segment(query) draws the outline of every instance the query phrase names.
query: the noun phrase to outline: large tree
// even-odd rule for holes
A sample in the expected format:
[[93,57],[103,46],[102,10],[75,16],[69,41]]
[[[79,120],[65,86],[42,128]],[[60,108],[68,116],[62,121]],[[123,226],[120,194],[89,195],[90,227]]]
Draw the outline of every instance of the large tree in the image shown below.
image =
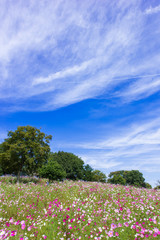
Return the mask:
[[8,136],[1,145],[0,158],[0,164],[4,173],[11,173],[16,174],[19,182],[20,173],[22,172],[25,173],[29,175],[32,175],[38,172],[38,168],[42,166],[43,163],[47,161],[48,155],[50,151],[49,143],[52,138],[52,136],[51,135],[47,135],[36,128],[31,126],[20,126],[14,131],[15,132],[11,131],[8,132]]
[[51,153],[49,159],[49,160],[53,159],[53,160],[58,162],[62,167],[63,169],[66,173],[66,178],[74,180],[79,179],[83,179],[83,167],[84,163],[82,159],[72,153],[65,152],[61,151],[57,152],[59,153]]

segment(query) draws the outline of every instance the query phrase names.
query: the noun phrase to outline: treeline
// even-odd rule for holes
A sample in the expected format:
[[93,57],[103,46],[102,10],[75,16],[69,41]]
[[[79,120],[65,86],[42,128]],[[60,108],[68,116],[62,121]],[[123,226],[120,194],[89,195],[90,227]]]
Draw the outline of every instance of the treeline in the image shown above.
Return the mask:
[[34,127],[30,126],[21,126],[16,129],[18,130],[8,132],[8,136],[0,145],[0,175],[13,174],[17,176],[17,180],[19,181],[21,175],[26,175],[31,176],[35,175],[41,177],[48,178],[49,181],[56,180],[68,179],[75,180],[95,181],[102,182],[106,182],[106,175],[98,170],[93,170],[91,166],[85,165],[83,160],[77,156],[71,153],[60,151],[57,153],[53,153],[51,152],[49,144],[53,136],[45,134],[38,129]]
[[59,153],[50,153],[49,156],[47,163],[42,166],[39,170],[39,175],[40,177],[44,177],[49,179],[49,181],[56,180],[62,180],[66,178],[72,180],[96,181],[99,182],[106,182],[106,176],[105,174],[98,170],[93,170],[92,168],[89,164],[85,165],[83,160],[77,156],[72,153],[64,152],[62,151],[57,152]]
[[49,181],[66,179],[75,180],[93,181],[102,182],[106,182],[114,184],[129,185],[140,187],[151,188],[151,184],[146,183],[142,173],[137,170],[125,171],[123,170],[110,173],[107,180],[105,174],[99,170],[94,170],[89,164],[85,165],[84,161],[73,153],[71,153],[60,151],[56,153],[51,152],[49,144],[53,137],[44,133],[40,130],[34,127],[30,126],[21,126],[17,128],[17,130],[8,132],[8,136],[0,145],[0,175],[13,174],[17,176],[17,180],[19,181],[21,175],[34,176],[38,176],[44,178],[48,178]]

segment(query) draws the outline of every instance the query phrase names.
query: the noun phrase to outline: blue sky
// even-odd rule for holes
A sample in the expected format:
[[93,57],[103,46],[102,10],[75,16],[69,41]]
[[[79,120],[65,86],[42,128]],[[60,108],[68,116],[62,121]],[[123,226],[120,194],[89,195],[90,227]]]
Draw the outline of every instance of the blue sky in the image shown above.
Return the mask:
[[160,2],[152,0],[111,0],[88,0],[84,1],[76,0],[70,1],[58,0],[26,1],[14,0],[0,2],[0,122],[0,142],[6,137],[9,130],[14,130],[21,125],[31,125],[42,129],[45,133],[54,135],[51,144],[52,151],[62,150],[72,152],[80,157],[94,168],[99,169],[108,175],[112,171],[124,169],[128,170],[137,169],[142,172],[146,180],[154,186],[160,175],[160,66]]

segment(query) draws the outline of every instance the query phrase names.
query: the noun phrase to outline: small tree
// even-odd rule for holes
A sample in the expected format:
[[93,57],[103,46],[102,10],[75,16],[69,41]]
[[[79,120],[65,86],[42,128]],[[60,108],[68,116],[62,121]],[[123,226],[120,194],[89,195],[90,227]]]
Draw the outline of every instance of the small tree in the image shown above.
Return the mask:
[[49,161],[45,166],[44,164],[40,170],[39,168],[39,176],[42,177],[50,179],[48,180],[50,181],[57,180],[61,180],[65,178],[66,177],[66,173],[63,169],[62,166],[55,161]]
[[93,181],[100,182],[106,182],[106,175],[99,170],[94,170],[93,173]]
[[2,144],[1,148],[0,159],[0,164],[4,173],[12,173],[17,175],[17,179],[19,183],[20,173],[24,172],[30,175],[34,175],[33,174],[38,172],[38,168],[42,166],[43,163],[47,161],[48,155],[50,151],[49,143],[52,138],[52,136],[51,135],[47,135],[42,132],[38,129],[34,127],[28,126],[19,126],[16,131],[9,131],[8,134],[8,138],[6,138]]

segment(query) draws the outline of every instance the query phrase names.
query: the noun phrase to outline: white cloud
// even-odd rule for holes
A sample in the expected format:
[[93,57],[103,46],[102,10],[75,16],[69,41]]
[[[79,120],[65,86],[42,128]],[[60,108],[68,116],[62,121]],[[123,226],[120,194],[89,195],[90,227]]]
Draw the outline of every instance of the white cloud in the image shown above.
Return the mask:
[[86,70],[91,64],[92,66],[92,64],[94,60],[91,59],[91,60],[83,62],[82,64],[73,66],[73,67],[60,71],[43,78],[44,77],[37,78],[33,81],[33,85],[37,85],[38,84],[50,82],[56,79],[66,78],[67,77],[75,75],[81,72]]
[[[75,145],[75,146],[86,149],[110,149],[125,148],[124,152],[127,153],[128,151],[126,151],[128,147],[135,146],[136,146],[134,150],[136,152],[137,152],[140,145],[145,145],[146,147],[143,151],[143,148],[139,151],[146,152],[147,148],[150,152],[149,146],[156,145],[160,144],[160,118],[155,118],[157,119],[152,119],[147,122],[143,121],[140,123],[134,123],[129,125],[131,126],[122,127],[119,129],[115,129],[116,136],[112,136],[108,137],[107,135],[107,140],[102,140],[97,142],[97,140],[94,142],[89,142]],[[129,153],[130,151],[131,153],[131,149],[129,149]],[[133,152],[130,154],[133,155]]]
[[86,154],[80,154],[80,157],[86,162],[84,163],[91,165],[93,168],[98,169],[96,168],[100,169],[104,169],[107,170],[113,167],[118,166],[122,164],[122,162],[117,162],[113,160],[106,161],[106,159],[107,155],[104,154],[102,155],[98,153],[99,154],[93,153],[95,154],[90,154],[84,155]]
[[116,94],[116,96],[121,97],[123,97],[124,101],[131,101],[136,100],[143,99],[159,91],[160,91],[160,78],[159,74],[156,76],[151,77],[153,76],[143,78],[143,77],[130,84],[129,87],[127,87],[123,90]]
[[159,12],[160,12],[160,5],[157,6],[153,8],[154,7],[151,7],[147,9],[146,9],[145,13],[148,14],[153,14]]
[[106,172],[110,172],[112,170],[120,170],[124,169],[128,170],[137,169],[143,172],[151,172],[149,173],[157,172],[158,174],[160,167],[160,147],[160,117],[144,120],[140,119],[135,123],[131,123],[124,127],[123,128],[115,127],[114,132],[114,136],[109,135],[104,130],[103,136],[107,136],[107,140],[106,138],[101,136],[102,140],[98,140],[98,136],[94,141],[89,142],[89,141],[81,143],[71,143],[63,144],[63,146],[67,148],[72,146],[72,149],[79,149],[79,156],[86,161],[85,162],[98,169],[100,168],[105,169]]
[[[1,6],[0,18],[2,27],[0,30],[0,75],[1,79],[0,98],[13,103],[12,108],[16,110],[51,110],[81,101],[85,99],[92,98],[107,92],[114,96],[114,87],[128,82],[132,79],[140,75],[154,75],[159,74],[158,70],[160,65],[158,46],[160,33],[155,27],[155,21],[149,25],[145,24],[147,16],[141,10],[139,1],[122,1],[117,2],[103,1],[101,4],[96,0],[79,4],[76,0],[71,4],[62,0],[57,2],[47,1],[43,2],[25,3],[20,1],[15,4],[10,3],[7,5],[8,13],[4,14],[6,11],[6,4],[1,1],[0,8]],[[144,80],[140,79],[117,95],[123,99],[136,100],[149,96],[159,90],[159,81],[157,77]],[[30,97],[36,97],[35,104],[30,105],[27,102]],[[153,42],[146,38],[146,33],[148,33]],[[22,102],[17,100],[22,98]],[[148,53],[152,50],[152,54]]]

